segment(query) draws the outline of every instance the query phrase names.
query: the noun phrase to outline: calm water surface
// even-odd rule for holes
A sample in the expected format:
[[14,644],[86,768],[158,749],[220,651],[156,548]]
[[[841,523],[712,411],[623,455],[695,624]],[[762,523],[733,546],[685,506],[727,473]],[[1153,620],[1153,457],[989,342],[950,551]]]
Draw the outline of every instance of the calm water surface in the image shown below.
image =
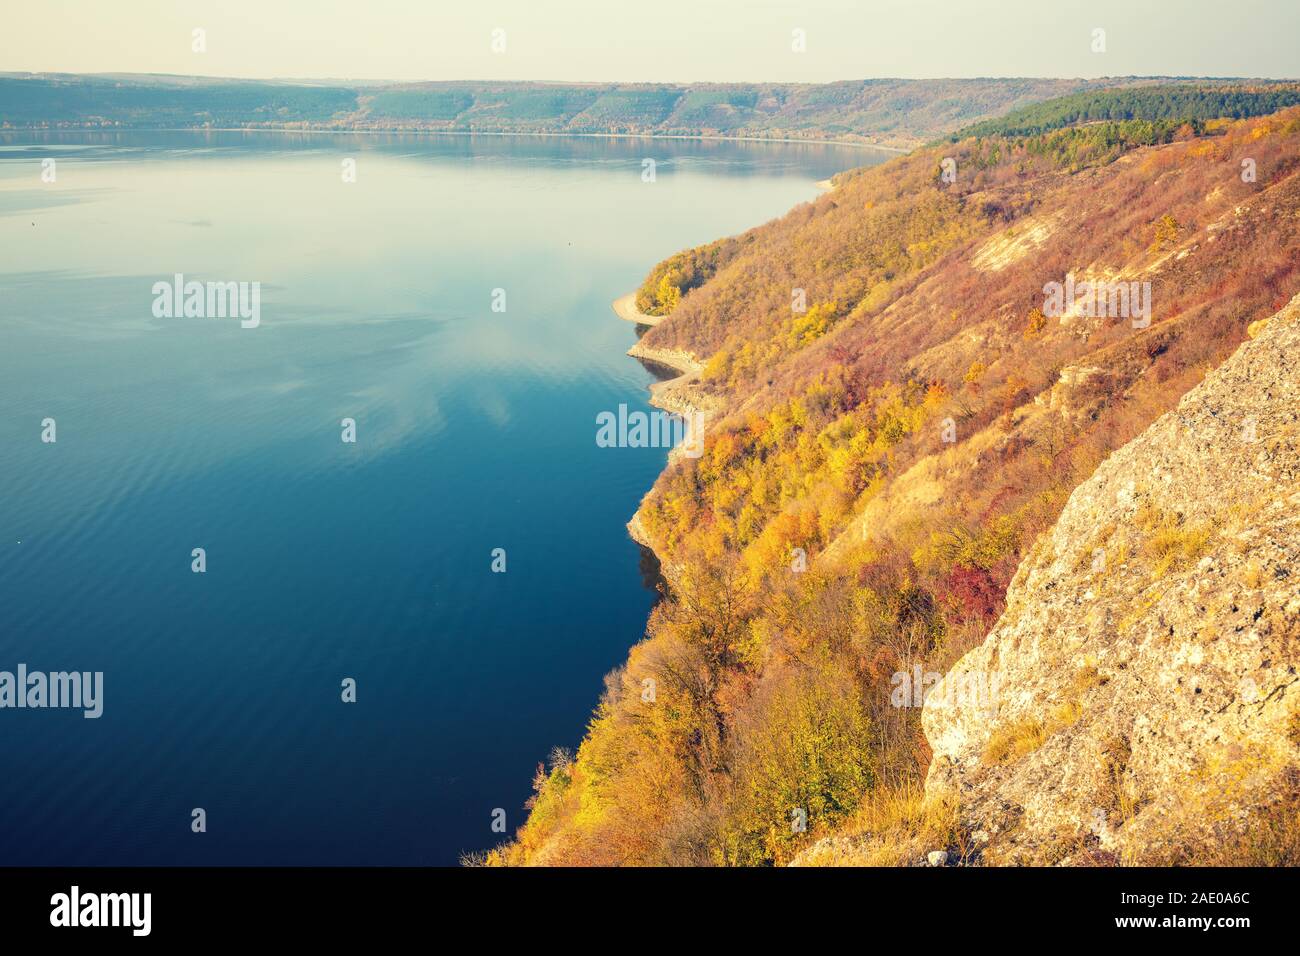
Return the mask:
[[[815,180],[883,157],[850,148],[664,141],[209,133],[0,134],[0,670],[104,671],[103,717],[93,721],[72,710],[0,710],[0,864],[454,864],[460,852],[493,846],[492,810],[503,807],[511,831],[523,820],[533,769],[553,745],[576,745],[607,673],[639,637],[653,599],[623,525],[664,464],[664,450],[596,448],[595,414],[644,404],[650,373],[624,354],[636,335],[609,307],[666,254],[756,225],[816,195]],[[236,319],[155,319],[151,286],[178,273],[197,280],[261,282],[261,327],[241,330]],[[191,549],[206,549],[207,573],[191,573]],[[343,417],[356,419],[356,444],[339,440]],[[207,810],[207,833],[190,832],[194,807]],[[506,549],[507,573],[491,573],[492,549]],[[641,182],[644,157],[657,159],[657,182]],[[340,683],[357,681],[357,703],[341,703]],[[44,418],[56,419],[57,442],[40,442]],[[357,182],[342,183],[343,159],[356,159]],[[55,183],[41,182],[43,159],[55,159]],[[493,289],[505,289],[506,312],[491,311]]]

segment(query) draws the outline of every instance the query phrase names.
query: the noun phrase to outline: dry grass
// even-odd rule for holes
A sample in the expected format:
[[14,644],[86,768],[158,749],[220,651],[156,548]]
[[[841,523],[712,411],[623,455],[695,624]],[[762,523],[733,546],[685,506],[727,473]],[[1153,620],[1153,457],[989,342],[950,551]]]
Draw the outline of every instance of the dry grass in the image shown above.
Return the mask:
[[1094,668],[1083,668],[1076,676],[1070,687],[1071,698],[1052,707],[1045,721],[1031,716],[997,728],[990,737],[983,754],[983,761],[990,765],[999,765],[1018,760],[1039,749],[1053,734],[1074,724],[1083,714],[1083,706],[1078,697],[1087,689],[1101,682]]
[[1211,867],[1228,866],[1263,867],[1300,866],[1300,767],[1292,766],[1281,774],[1275,787],[1276,797],[1269,805],[1254,809],[1240,829],[1235,827],[1217,840],[1208,840],[1184,849],[1176,862],[1187,865]]
[[1180,514],[1165,512],[1149,504],[1143,506],[1135,517],[1135,522],[1148,536],[1143,545],[1143,552],[1146,558],[1151,561],[1153,574],[1157,577],[1162,577],[1175,567],[1194,561],[1203,554],[1210,537],[1211,527],[1205,522],[1189,522]]
[[1130,742],[1121,736],[1108,741],[1104,748],[1103,769],[1107,786],[1106,801],[1107,809],[1118,816],[1120,827],[1132,819],[1137,812],[1137,801],[1124,779],[1131,754]]
[[851,840],[852,848],[811,854],[805,862],[809,865],[848,865],[890,867],[912,865],[922,860],[929,851],[943,849],[954,854],[961,863],[970,862],[974,849],[959,825],[957,804],[953,801],[935,797],[927,798],[920,782],[908,781],[896,787],[880,787],[868,794],[858,811],[840,830],[840,835]]
[[1049,733],[1046,725],[1042,721],[1035,718],[1027,718],[1000,727],[993,732],[985,748],[983,759],[986,764],[998,765],[1017,760],[1037,750],[1047,740]]
[[1101,675],[1094,661],[1090,660],[1077,670],[1068,688],[1069,695],[1075,699],[1080,698],[1094,687],[1104,685],[1108,680]]

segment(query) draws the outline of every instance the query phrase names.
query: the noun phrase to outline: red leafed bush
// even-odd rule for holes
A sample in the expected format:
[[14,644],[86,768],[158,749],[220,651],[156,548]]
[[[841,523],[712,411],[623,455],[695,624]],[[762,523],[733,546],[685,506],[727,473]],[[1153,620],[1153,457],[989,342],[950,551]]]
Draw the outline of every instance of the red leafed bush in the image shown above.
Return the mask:
[[978,620],[989,624],[1000,614],[1008,581],[1000,568],[988,569],[958,565],[950,572],[944,588],[946,596],[958,617],[965,621]]

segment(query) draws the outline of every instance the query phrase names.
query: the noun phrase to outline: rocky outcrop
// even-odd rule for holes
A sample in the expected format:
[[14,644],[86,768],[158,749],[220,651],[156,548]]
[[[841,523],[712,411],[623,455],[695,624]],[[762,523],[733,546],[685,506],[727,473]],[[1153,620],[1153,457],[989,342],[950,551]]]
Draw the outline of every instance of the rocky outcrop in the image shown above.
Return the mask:
[[1005,612],[982,645],[965,655],[927,698],[922,722],[934,754],[926,784],[926,799],[956,800],[964,832],[975,835],[986,863],[1175,862],[1188,859],[1188,847],[1221,845],[1241,837],[1300,769],[1300,302],[1299,295],[1284,310],[1250,329],[1253,338],[1140,436],[1116,452],[1074,491],[1054,528],[1035,543],[1010,585]]
[[651,365],[673,370],[682,373],[677,376],[652,383],[650,387],[650,404],[678,415],[687,416],[701,413],[708,414],[717,410],[721,404],[715,397],[705,393],[699,384],[699,378],[704,366],[692,353],[683,350],[655,348],[647,345],[640,339],[628,350],[627,354]]
[[648,533],[645,529],[642,521],[639,509],[628,522],[626,526],[629,536],[635,542],[642,547],[654,552],[654,548]]

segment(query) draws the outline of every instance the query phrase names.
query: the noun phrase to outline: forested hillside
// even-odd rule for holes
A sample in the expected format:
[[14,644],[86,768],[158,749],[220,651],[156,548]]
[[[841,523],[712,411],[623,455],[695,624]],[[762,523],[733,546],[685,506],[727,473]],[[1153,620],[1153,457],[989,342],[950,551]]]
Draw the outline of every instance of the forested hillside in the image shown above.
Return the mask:
[[[676,256],[650,273],[640,301],[668,316],[642,339],[650,348],[686,351],[705,364],[699,379],[677,386],[676,402],[722,409],[710,418],[702,458],[675,457],[640,506],[638,526],[663,563],[671,585],[624,666],[612,674],[577,755],[558,751],[538,772],[530,819],[489,862],[511,864],[783,864],[827,834],[888,833],[866,862],[913,862],[920,848],[960,844],[955,812],[919,800],[931,754],[920,728],[921,675],[940,675],[988,633],[1022,557],[1102,460],[1142,431],[1238,347],[1251,323],[1278,311],[1300,287],[1300,107],[1242,121],[1216,117],[1200,103],[1186,117],[1153,101],[1115,118],[1076,104],[1047,106],[1014,134],[991,129],[838,178],[834,191],[744,235]],[[1051,282],[1125,283],[1125,310],[1074,302],[1058,310],[1047,297]],[[1151,564],[1175,570],[1195,556],[1174,522]]]
[[1155,79],[1088,80],[1022,79],[855,80],[826,84],[579,84],[500,82],[373,83],[232,80],[215,78],[132,75],[0,74],[0,128],[185,128],[266,127],[540,133],[689,135],[832,139],[907,148],[1012,109],[1062,95],[1117,85],[1151,85]]
[[1016,109],[1006,116],[977,123],[953,134],[951,141],[956,142],[968,137],[993,135],[1028,136],[1089,122],[1143,120],[1154,122],[1179,122],[1225,118],[1239,119],[1268,114],[1300,103],[1300,86],[1294,83],[1260,83],[1256,84],[1226,84],[1214,87],[1156,85],[1124,90],[1092,90]]

